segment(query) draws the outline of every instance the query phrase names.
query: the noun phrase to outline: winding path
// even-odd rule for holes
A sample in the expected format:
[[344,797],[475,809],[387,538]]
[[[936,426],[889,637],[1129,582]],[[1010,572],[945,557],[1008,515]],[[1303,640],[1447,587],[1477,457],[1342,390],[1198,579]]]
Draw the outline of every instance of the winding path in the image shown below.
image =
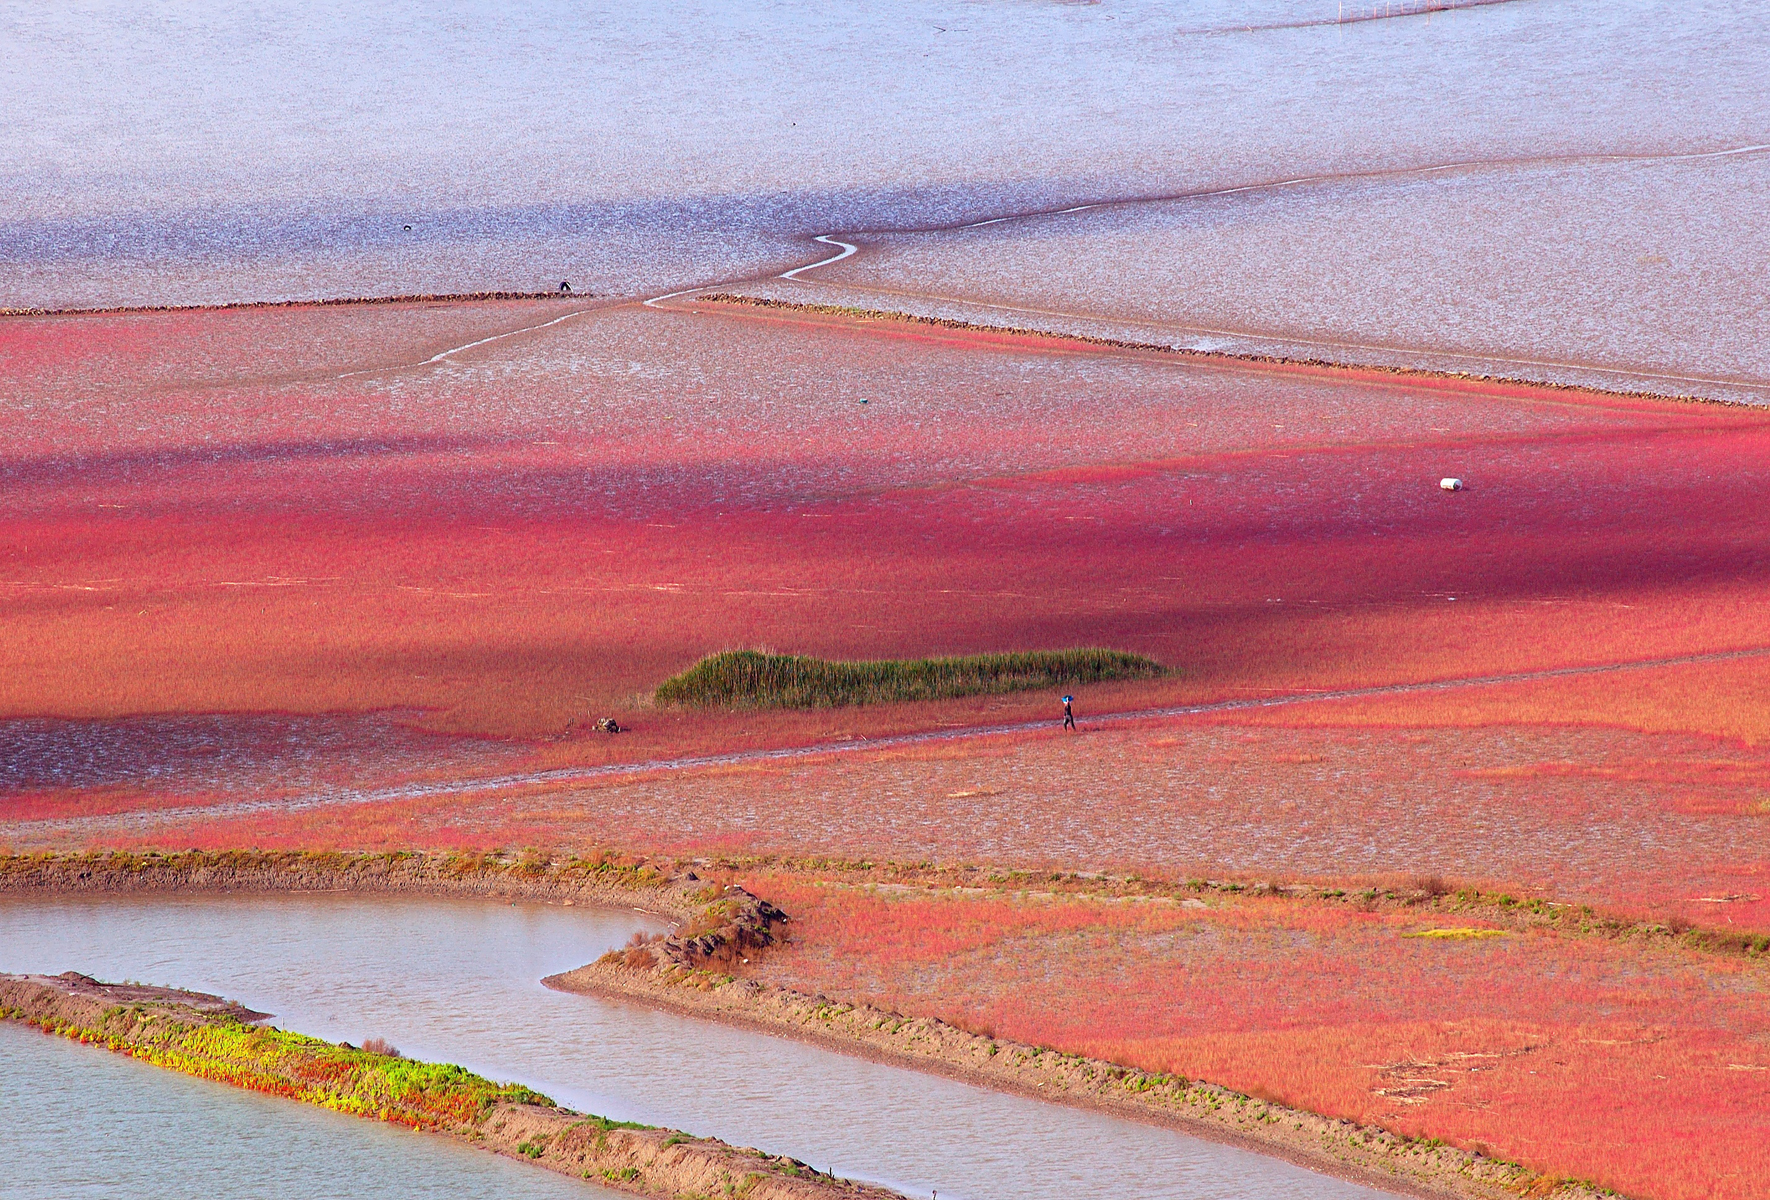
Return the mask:
[[[185,818],[217,819],[265,813],[285,813],[327,807],[484,794],[538,786],[558,786],[620,777],[800,759],[1056,729],[1057,719],[968,726],[787,747],[507,774],[482,778],[400,785],[375,789],[337,789],[275,799],[161,809],[77,818],[44,818],[0,823],[0,830],[19,835],[34,829],[92,832],[149,828]],[[1120,711],[1085,718],[1084,728],[1307,704],[1421,694],[1672,667],[1714,664],[1770,657],[1770,646],[1719,652],[1417,682],[1307,692]]]
[[1196,189],[1153,195],[1102,199],[1060,207],[1035,208],[962,223],[859,230],[820,235],[813,241],[840,248],[840,252],[772,276],[755,276],[675,291],[643,301],[649,307],[664,308],[667,301],[711,290],[779,280],[945,305],[952,305],[1075,322],[1147,328],[1181,335],[1232,338],[1248,343],[1264,343],[1340,352],[1381,365],[1384,355],[1467,364],[1479,373],[1496,366],[1548,372],[1559,382],[1578,382],[1578,375],[1605,377],[1625,382],[1644,381],[1663,383],[1674,396],[1691,387],[1735,388],[1763,394],[1770,381],[1721,375],[1670,372],[1554,359],[1469,353],[1193,325],[999,303],[855,283],[804,278],[805,274],[856,255],[860,243],[849,239],[955,233],[1007,223],[1106,210],[1272,192],[1320,184],[1416,178],[1448,173],[1550,166],[1700,162],[1754,156],[1770,152],[1770,143],[1755,143],[1712,150],[1657,154],[1590,154],[1538,156],[1508,159],[1472,159],[1438,164],[1368,171],[1314,173],[1227,187]]
[[1639,163],[1652,164],[1716,160],[1770,153],[1770,143],[1755,143],[1713,150],[1657,154],[1582,154],[1470,160],[1368,171],[1322,172],[1223,187],[1189,189],[1150,195],[1110,197],[1059,207],[1038,207],[967,222],[868,229],[814,235],[811,240],[837,252],[776,274],[751,274],[693,285],[653,296],[612,298],[547,320],[448,347],[418,361],[347,372],[336,377],[342,379],[434,367],[472,349],[551,328],[588,315],[633,304],[668,311],[668,302],[708,291],[780,280],[797,283],[829,286],[942,304],[951,304],[1065,320],[1145,327],[1179,333],[1373,354],[1405,354],[1477,364],[1493,364],[1567,372],[1583,372],[1641,380],[1661,380],[1674,385],[1708,385],[1763,390],[1766,381],[1657,372],[1553,360],[1469,354],[1197,326],[996,303],[849,283],[831,284],[804,275],[857,255],[860,244],[848,238],[907,236],[961,232],[1002,224],[1105,210],[1271,192],[1319,184],[1415,178],[1452,172],[1512,169],[1534,166]]

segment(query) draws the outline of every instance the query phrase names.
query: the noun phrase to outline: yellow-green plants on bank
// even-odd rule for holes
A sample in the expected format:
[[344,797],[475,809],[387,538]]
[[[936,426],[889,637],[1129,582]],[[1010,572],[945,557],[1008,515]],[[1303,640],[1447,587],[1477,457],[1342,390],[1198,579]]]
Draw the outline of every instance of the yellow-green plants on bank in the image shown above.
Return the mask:
[[520,1085],[495,1083],[455,1065],[420,1062],[314,1038],[303,1034],[216,1016],[195,1024],[154,1006],[117,1005],[103,1011],[100,1021],[88,1024],[0,1008],[0,1016],[23,1018],[49,1032],[124,1053],[160,1067],[340,1111],[427,1129],[457,1129],[477,1122],[497,1103],[552,1105],[548,1098]]
[[739,1196],[749,1200],[903,1200],[888,1189],[840,1180],[793,1160],[674,1131],[569,1112],[522,1085],[496,1083],[455,1066],[406,1060],[390,1050],[379,1052],[250,1023],[252,1013],[217,997],[130,985],[105,984],[71,972],[54,978],[0,974],[0,1019],[20,1020],[53,1034],[123,1053],[164,1068],[365,1117],[459,1136],[484,1149],[516,1157],[562,1174],[669,1200],[705,1200],[711,1196]]

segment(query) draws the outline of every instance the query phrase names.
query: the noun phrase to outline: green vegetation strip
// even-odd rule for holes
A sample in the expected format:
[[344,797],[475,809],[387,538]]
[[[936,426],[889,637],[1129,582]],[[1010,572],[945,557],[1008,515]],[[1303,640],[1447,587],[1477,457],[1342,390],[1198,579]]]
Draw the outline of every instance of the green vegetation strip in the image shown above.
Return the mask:
[[162,998],[114,1003],[114,998],[142,991],[137,985],[107,985],[71,973],[54,978],[0,974],[0,1018],[26,1022],[49,1033],[104,1047],[165,1068],[355,1115],[458,1135],[485,1149],[523,1158],[556,1172],[668,1200],[707,1200],[714,1196],[770,1200],[903,1200],[884,1188],[838,1180],[799,1161],[670,1130],[569,1112],[525,1086],[493,1083],[458,1066],[405,1060],[388,1046],[380,1052],[250,1023],[228,1014],[197,1010],[190,1002],[220,1004],[219,998],[154,989]]
[[1144,656],[1098,648],[1068,649],[909,660],[839,661],[747,651],[729,651],[709,656],[656,688],[656,701],[661,704],[712,707],[822,708],[875,703],[929,700],[1158,677],[1166,673],[1160,665]]
[[347,1113],[428,1129],[460,1130],[478,1123],[498,1103],[552,1106],[550,1099],[521,1085],[500,1085],[454,1065],[421,1062],[333,1043],[291,1031],[248,1024],[224,1017],[190,1020],[153,1006],[120,1005],[108,1008],[97,1022],[87,1023],[32,1014],[22,1009],[0,1009],[0,1016],[29,1020],[44,1030],[123,1053],[161,1067]]

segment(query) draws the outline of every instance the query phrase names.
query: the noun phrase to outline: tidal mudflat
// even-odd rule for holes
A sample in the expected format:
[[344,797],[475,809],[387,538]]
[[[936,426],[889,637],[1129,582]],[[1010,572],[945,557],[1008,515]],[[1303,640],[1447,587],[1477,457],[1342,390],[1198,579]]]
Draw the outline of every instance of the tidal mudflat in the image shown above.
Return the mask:
[[[1117,0],[1102,5],[855,4],[837,15],[810,5],[706,4],[691,16],[646,5],[511,8],[462,2],[440,23],[425,8],[217,4],[195,14],[172,5],[23,10],[8,17],[5,87],[17,131],[0,163],[13,202],[1,232],[0,305],[43,308],[545,289],[569,279],[580,293],[642,295],[799,266],[808,237],[845,230],[936,228],[1103,200],[1220,190],[1285,179],[1618,154],[1688,154],[1770,142],[1761,87],[1766,34],[1728,4],[1597,0],[1492,4],[1432,12],[1396,2],[1391,19],[1360,20],[1373,6],[1326,0],[1198,5]],[[1181,281],[1221,280],[1228,294],[1260,301],[1266,249],[1240,270],[1238,253],[1262,235],[1259,208],[1238,208],[1204,264],[1169,258]],[[1301,311],[1322,315],[1343,304],[1348,334],[1383,313],[1380,277],[1317,271]],[[1512,246],[1516,227],[1471,220],[1438,248],[1448,275],[1475,270]],[[1414,243],[1351,211],[1350,226],[1382,231],[1366,248],[1376,275],[1410,267]],[[1705,209],[1698,196],[1672,195],[1640,217],[1667,232]],[[1570,204],[1602,210],[1617,187],[1601,174],[1575,182]],[[1644,251],[1691,270],[1660,243]],[[1149,258],[1133,238],[1123,262]]]

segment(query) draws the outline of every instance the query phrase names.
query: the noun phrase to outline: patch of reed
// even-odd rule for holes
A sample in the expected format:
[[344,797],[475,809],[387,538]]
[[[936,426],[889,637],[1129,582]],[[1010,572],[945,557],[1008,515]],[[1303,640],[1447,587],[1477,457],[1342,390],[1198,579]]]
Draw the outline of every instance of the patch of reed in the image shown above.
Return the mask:
[[812,708],[941,699],[1119,680],[1153,678],[1166,673],[1159,664],[1143,656],[1100,648],[1076,648],[1063,650],[1004,653],[911,660],[836,661],[753,651],[729,651],[709,656],[656,688],[657,703],[703,707]]

